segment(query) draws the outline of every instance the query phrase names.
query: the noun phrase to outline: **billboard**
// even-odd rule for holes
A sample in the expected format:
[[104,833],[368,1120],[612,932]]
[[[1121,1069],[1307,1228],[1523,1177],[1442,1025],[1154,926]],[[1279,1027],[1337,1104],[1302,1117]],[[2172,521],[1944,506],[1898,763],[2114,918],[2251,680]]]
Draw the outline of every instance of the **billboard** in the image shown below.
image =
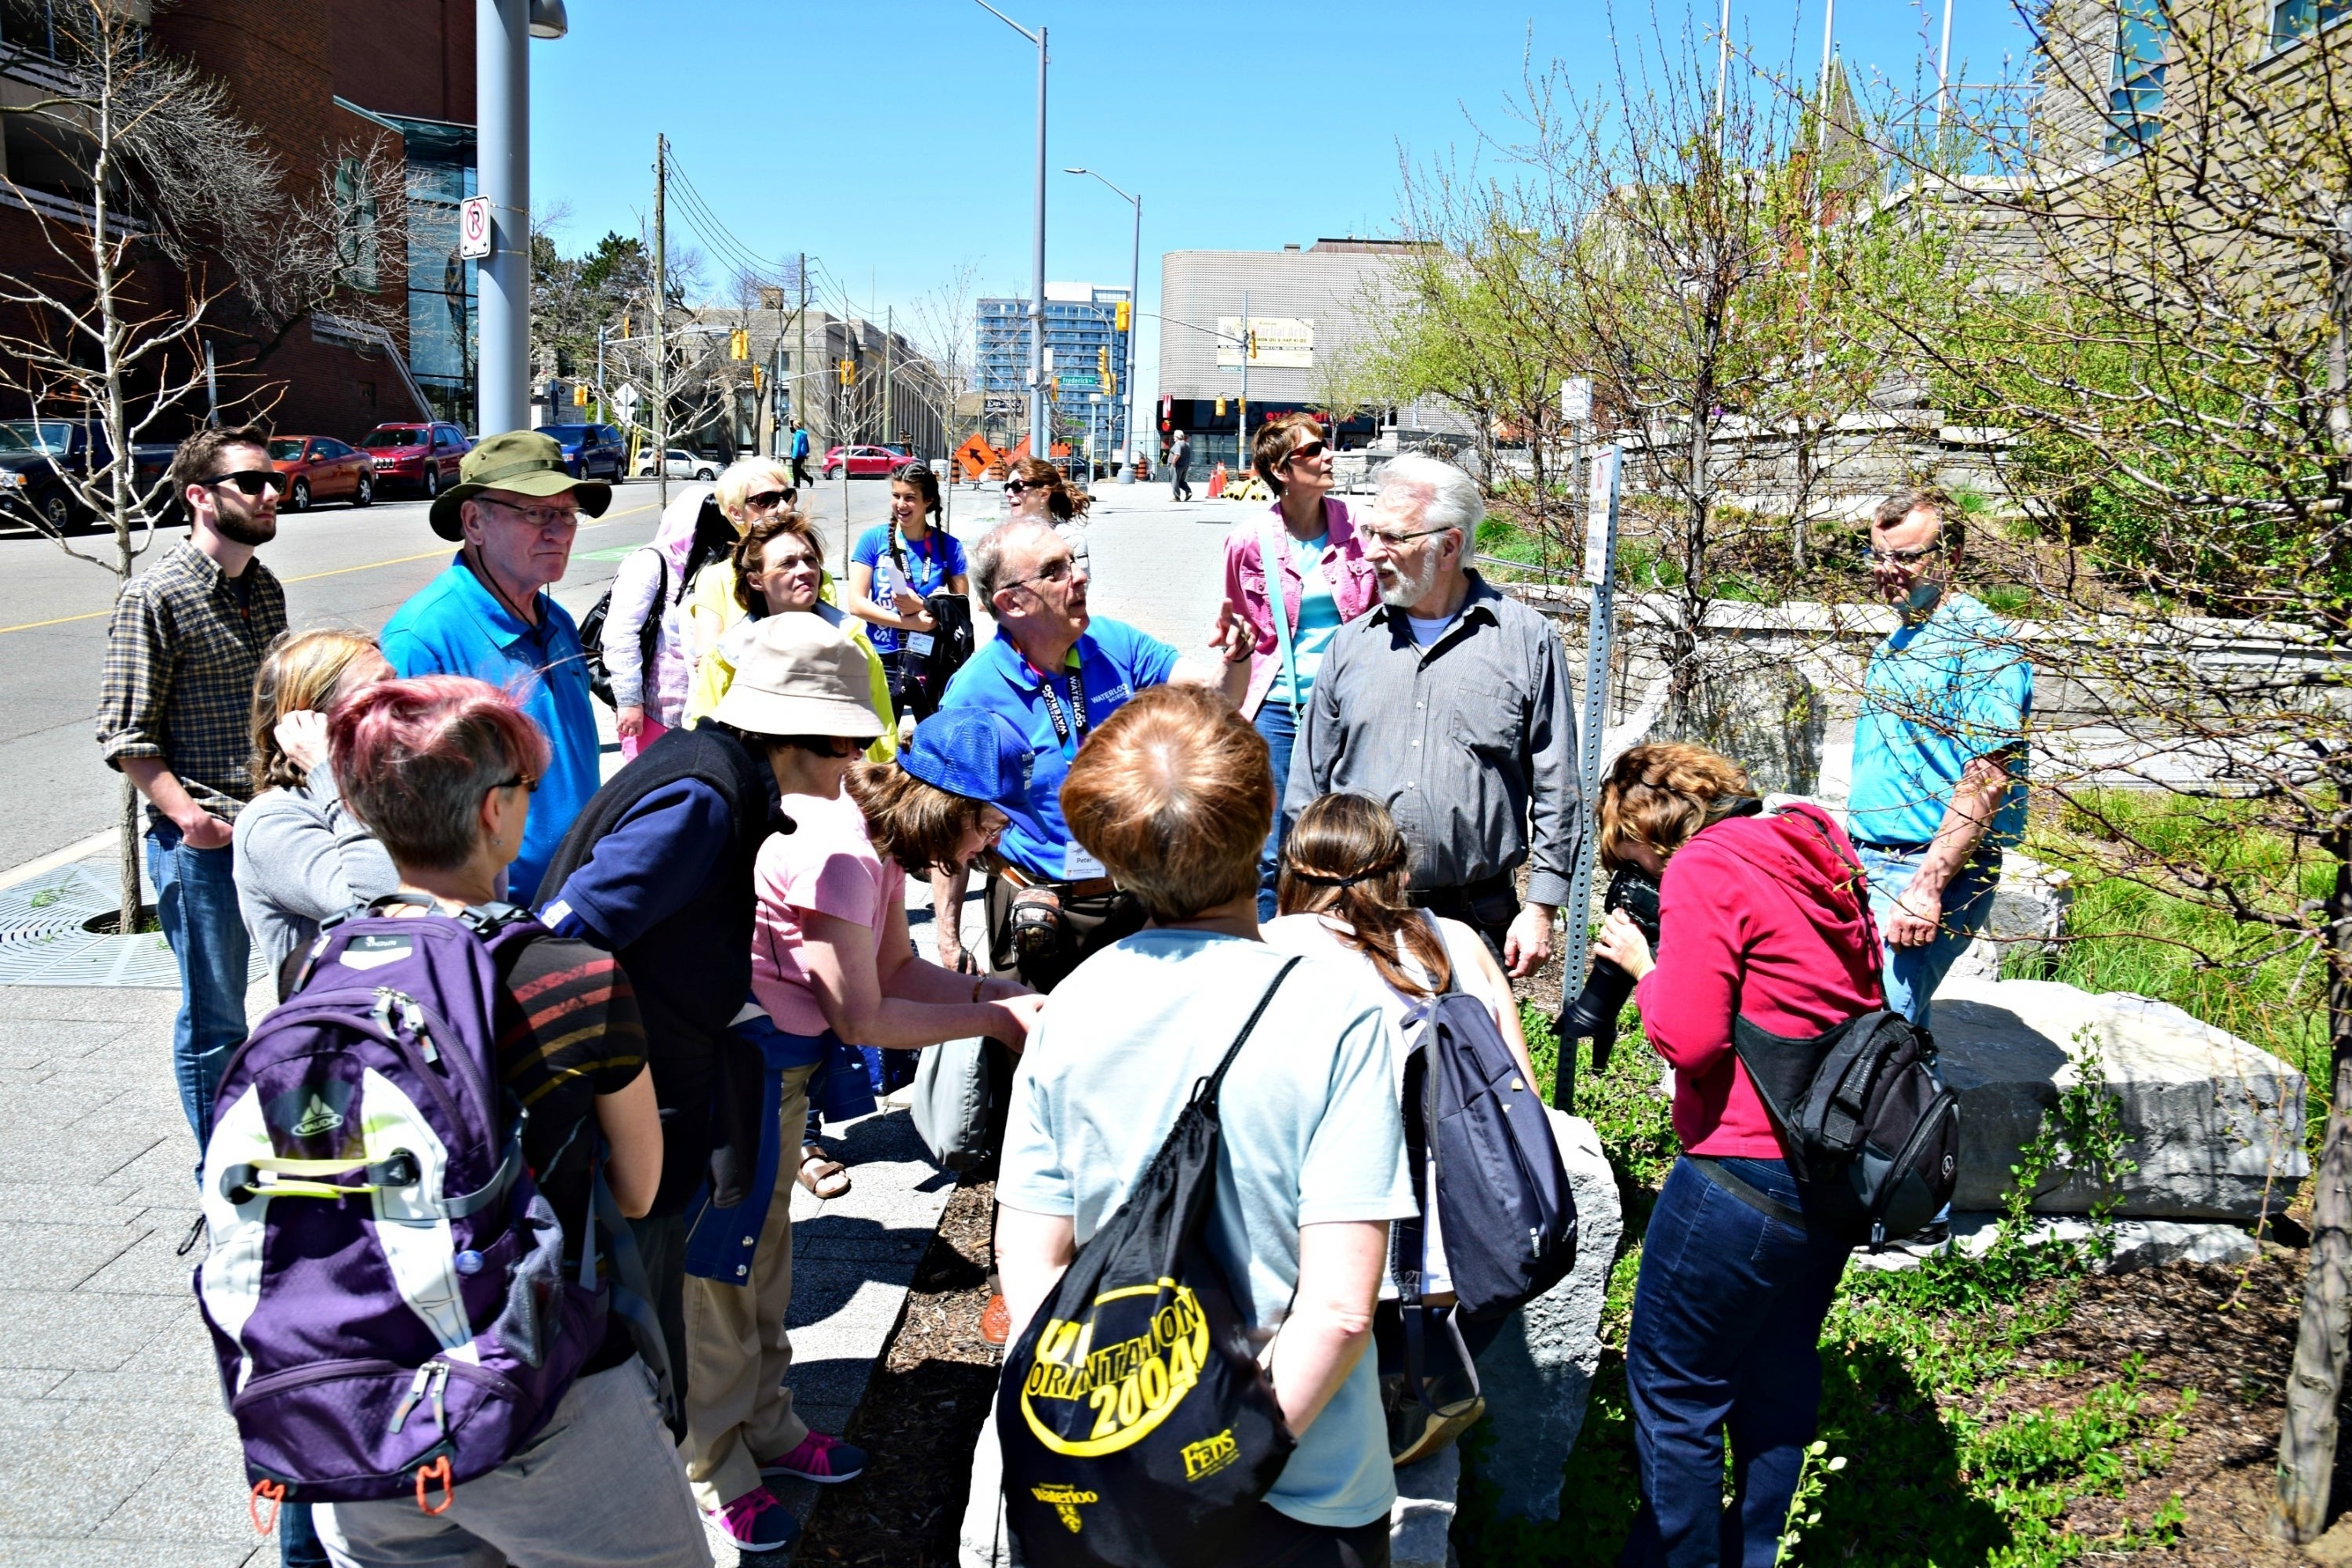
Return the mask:
[[1244,338],[1254,334],[1255,353],[1248,357],[1252,368],[1313,368],[1315,323],[1312,320],[1253,316],[1247,319],[1248,334],[1244,332],[1243,317],[1218,317],[1217,366],[1225,369],[1239,369],[1244,362]]

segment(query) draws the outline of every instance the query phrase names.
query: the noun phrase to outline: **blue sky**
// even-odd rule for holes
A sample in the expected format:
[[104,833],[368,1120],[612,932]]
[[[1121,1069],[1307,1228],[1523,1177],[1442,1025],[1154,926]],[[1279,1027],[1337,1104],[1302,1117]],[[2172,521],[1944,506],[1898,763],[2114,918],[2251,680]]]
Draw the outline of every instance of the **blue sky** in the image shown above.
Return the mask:
[[[533,205],[571,209],[557,242],[576,252],[609,228],[639,233],[650,207],[654,135],[667,132],[675,159],[726,226],[756,256],[809,252],[859,308],[907,307],[970,262],[980,292],[1026,293],[1030,265],[1035,55],[1032,46],[971,0],[871,0],[860,5],[669,0],[658,9],[605,0],[572,0],[569,37],[533,45]],[[1609,58],[1610,14],[1601,5],[1364,0],[1341,7],[1202,0],[1178,6],[1087,0],[1016,0],[999,8],[1051,36],[1047,276],[1123,285],[1129,271],[1130,209],[1096,181],[1059,172],[1084,163],[1144,197],[1143,305],[1156,309],[1158,253],[1168,248],[1264,248],[1394,227],[1400,153],[1417,160],[1474,144],[1474,122],[1500,127],[1528,50],[1592,81]],[[1940,0],[1842,0],[1834,37],[1849,68],[1909,79],[1941,19]],[[1767,6],[1734,0],[1733,39],[1763,60],[1818,63],[1824,0]],[[1953,53],[1965,80],[1990,80],[2027,47],[2010,0],[1956,0]],[[1615,26],[1629,37],[1682,26],[1688,4],[1712,29],[1716,0],[1636,0],[1617,9]],[[1144,322],[1141,393],[1152,391],[1156,336]],[[672,243],[700,244],[673,206]]]

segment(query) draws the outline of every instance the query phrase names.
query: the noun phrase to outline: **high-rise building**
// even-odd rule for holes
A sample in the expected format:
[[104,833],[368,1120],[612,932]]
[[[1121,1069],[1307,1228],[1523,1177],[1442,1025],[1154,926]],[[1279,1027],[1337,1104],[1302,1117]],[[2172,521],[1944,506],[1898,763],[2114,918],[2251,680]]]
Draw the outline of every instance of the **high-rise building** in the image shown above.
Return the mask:
[[[1091,430],[1097,457],[1106,462],[1125,445],[1132,331],[1117,330],[1118,306],[1130,300],[1129,289],[1073,282],[1047,282],[1045,342],[1052,359],[1047,374],[1055,443],[1082,453]],[[975,385],[982,396],[984,429],[995,445],[1018,440],[1028,427],[1029,299],[990,297],[978,300],[975,331]]]

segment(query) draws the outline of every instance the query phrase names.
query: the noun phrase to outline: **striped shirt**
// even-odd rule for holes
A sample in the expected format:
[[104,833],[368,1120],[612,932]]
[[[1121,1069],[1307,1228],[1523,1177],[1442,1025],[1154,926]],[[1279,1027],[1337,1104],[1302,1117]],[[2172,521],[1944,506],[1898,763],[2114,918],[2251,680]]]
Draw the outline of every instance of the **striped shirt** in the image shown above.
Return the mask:
[[[105,761],[117,769],[124,758],[154,758],[165,763],[198,806],[231,822],[250,796],[251,710],[257,664],[272,641],[288,628],[284,595],[279,580],[256,559],[233,581],[193,542],[183,540],[147,572],[123,584],[110,619],[96,734]],[[151,803],[151,824],[165,820]]]
[[594,1117],[594,1097],[625,1089],[646,1067],[646,1036],[629,978],[613,955],[584,942],[550,935],[499,953],[506,990],[495,1001],[496,1047],[502,1081],[515,1101],[530,1113],[524,1138],[524,1156],[570,1237],[583,1234],[589,1194],[587,1158],[593,1138],[579,1136],[583,1120]]

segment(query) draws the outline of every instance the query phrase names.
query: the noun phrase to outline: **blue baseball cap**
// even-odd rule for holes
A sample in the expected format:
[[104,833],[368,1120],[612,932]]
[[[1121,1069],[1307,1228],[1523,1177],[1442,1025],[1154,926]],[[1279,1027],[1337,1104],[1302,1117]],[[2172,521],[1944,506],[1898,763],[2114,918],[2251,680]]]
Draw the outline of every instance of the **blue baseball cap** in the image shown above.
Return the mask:
[[951,708],[939,710],[918,725],[912,743],[900,752],[898,761],[904,771],[949,794],[991,803],[1009,812],[1022,806],[1028,794],[1034,752],[1024,738],[997,713],[982,709]]

